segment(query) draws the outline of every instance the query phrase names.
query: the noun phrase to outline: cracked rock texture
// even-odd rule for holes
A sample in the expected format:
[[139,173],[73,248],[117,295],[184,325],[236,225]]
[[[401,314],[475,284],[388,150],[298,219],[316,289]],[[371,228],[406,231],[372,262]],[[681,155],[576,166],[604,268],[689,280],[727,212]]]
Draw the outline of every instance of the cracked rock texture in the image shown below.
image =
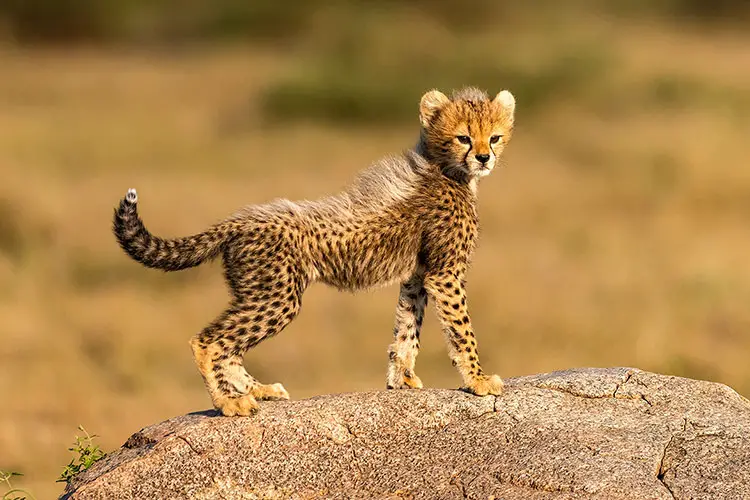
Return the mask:
[[478,397],[452,390],[385,391],[322,396],[300,401],[263,403],[258,417],[223,418],[210,411],[177,417],[134,433],[123,446],[68,485],[62,499],[148,499],[363,498],[592,499],[750,499],[750,402],[724,385],[650,373],[628,368],[608,369],[580,369],[509,379],[505,395]]

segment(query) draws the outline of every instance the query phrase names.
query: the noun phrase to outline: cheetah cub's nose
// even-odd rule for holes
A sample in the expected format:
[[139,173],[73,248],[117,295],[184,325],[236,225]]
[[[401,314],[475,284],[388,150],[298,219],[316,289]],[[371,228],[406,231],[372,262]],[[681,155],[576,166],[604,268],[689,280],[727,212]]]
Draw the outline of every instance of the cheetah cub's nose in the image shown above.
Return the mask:
[[479,154],[475,155],[475,157],[477,160],[483,164],[487,163],[489,161],[490,157],[490,155],[488,154]]

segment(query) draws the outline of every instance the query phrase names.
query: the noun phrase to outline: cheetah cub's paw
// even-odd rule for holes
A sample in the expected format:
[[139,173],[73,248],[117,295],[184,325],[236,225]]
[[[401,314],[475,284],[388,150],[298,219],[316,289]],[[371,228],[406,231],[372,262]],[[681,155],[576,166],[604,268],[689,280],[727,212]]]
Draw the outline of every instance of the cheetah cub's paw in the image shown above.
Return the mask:
[[387,380],[387,389],[419,389],[423,388],[422,380],[410,369],[406,368],[390,367]]
[[251,416],[258,412],[259,406],[255,398],[250,393],[242,396],[225,396],[219,397],[214,400],[214,405],[223,415],[228,417],[233,416]]
[[289,400],[290,398],[288,392],[281,383],[276,383],[265,385],[261,384],[255,385],[250,388],[250,393],[256,400]]
[[471,381],[467,383],[465,388],[467,391],[479,396],[484,396],[489,394],[494,395],[498,395],[502,394],[504,388],[504,384],[501,378],[497,375],[482,375],[472,379]]

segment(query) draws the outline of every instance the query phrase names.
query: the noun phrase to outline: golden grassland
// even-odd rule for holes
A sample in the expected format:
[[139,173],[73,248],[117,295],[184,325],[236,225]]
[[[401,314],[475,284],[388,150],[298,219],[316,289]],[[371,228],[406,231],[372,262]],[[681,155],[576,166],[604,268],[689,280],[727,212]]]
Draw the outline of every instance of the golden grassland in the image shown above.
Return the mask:
[[[415,141],[417,95],[413,95],[415,116],[411,123],[385,127],[317,125],[312,121],[267,125],[257,117],[263,90],[299,60],[294,54],[236,48],[172,53],[82,50],[68,51],[8,49],[0,52],[0,267],[0,467],[26,473],[22,484],[46,499],[61,489],[53,481],[69,458],[66,450],[79,424],[100,435],[104,450],[114,449],[139,427],[210,405],[186,342],[222,309],[227,297],[218,263],[172,275],[141,268],[122,254],[110,232],[112,208],[128,187],[139,188],[141,214],[154,233],[171,237],[196,232],[241,206],[278,197],[317,198],[341,187],[361,168],[381,156],[410,146]],[[605,73],[570,97],[551,100],[528,118],[519,99],[517,132],[508,150],[505,167],[484,180],[480,188],[482,235],[468,282],[469,301],[485,370],[507,377],[579,366],[626,366],[723,382],[750,395],[750,134],[750,107],[746,84],[750,75],[750,38],[740,34],[696,33],[645,26],[634,26],[610,34],[607,42],[618,59]],[[300,317],[286,331],[247,354],[247,370],[265,382],[283,382],[293,397],[383,388],[397,287],[357,295],[343,294],[316,284],[306,293]],[[436,319],[429,311],[416,370],[429,387],[456,387],[459,381],[447,358]]]

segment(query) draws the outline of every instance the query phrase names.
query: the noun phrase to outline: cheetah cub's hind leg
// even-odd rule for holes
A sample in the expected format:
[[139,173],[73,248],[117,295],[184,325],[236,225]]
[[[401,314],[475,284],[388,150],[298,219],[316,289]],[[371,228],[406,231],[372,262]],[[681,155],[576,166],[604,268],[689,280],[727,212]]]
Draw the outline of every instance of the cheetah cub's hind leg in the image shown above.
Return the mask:
[[212,340],[210,333],[216,331],[216,322],[190,340],[195,360],[210,396],[214,407],[218,409],[226,416],[242,415],[246,416],[255,413],[259,407],[257,402],[253,395],[249,394],[250,388],[254,381],[243,369],[241,356],[232,355],[231,352],[235,347],[223,339]]
[[397,304],[393,343],[389,346],[389,364],[386,388],[391,389],[419,389],[423,387],[422,382],[414,371],[415,360],[418,353],[420,332],[427,300],[427,294],[423,286],[421,277],[415,277],[401,285],[399,299]]
[[289,394],[281,383],[262,384],[248,374],[242,363],[243,354],[250,348],[281,331],[299,312],[301,287],[291,285],[291,277],[282,277],[273,282],[269,279],[261,286],[252,286],[248,288],[264,291],[240,299],[215,322],[190,341],[197,364],[213,403],[225,416],[250,415],[258,410],[258,400],[289,399]]

